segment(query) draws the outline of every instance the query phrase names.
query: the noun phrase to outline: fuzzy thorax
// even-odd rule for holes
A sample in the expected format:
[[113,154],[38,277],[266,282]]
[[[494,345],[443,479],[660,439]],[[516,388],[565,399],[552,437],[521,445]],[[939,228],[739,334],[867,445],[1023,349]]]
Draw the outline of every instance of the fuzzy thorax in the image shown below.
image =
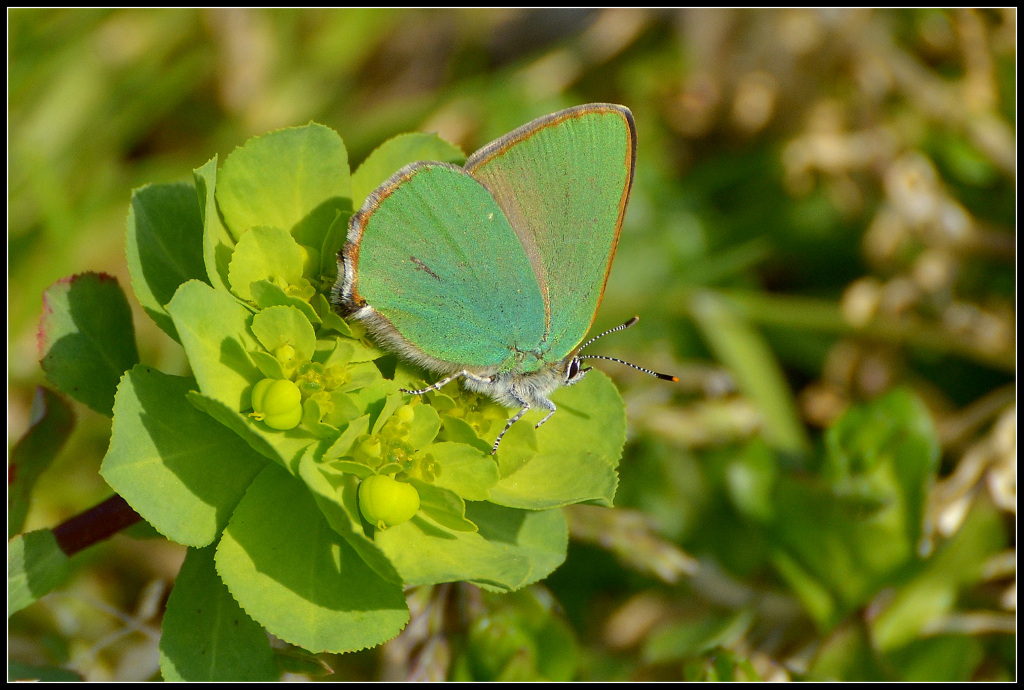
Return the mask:
[[468,390],[485,394],[504,406],[512,408],[517,407],[538,408],[553,410],[554,406],[547,397],[563,385],[569,385],[581,380],[586,370],[580,370],[574,376],[570,376],[570,371],[579,368],[572,365],[576,358],[571,357],[564,360],[545,365],[536,371],[528,373],[513,371],[498,372],[483,380],[463,376],[463,386]]

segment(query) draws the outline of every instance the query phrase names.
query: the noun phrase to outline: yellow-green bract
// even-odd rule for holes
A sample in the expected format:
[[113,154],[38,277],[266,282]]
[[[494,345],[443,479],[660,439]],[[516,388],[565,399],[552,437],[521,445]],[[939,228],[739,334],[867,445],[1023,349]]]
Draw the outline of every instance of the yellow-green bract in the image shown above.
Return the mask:
[[375,190],[351,219],[347,242],[339,256],[339,279],[333,294],[340,313],[361,321],[380,343],[444,378],[419,394],[461,377],[466,388],[487,394],[508,407],[521,407],[505,429],[533,406],[549,411],[541,424],[556,410],[547,396],[561,386],[578,382],[587,371],[577,354],[596,314],[613,259],[630,192],[635,164],[636,135],[631,111],[620,105],[589,104],[563,110],[528,123],[475,152],[462,168],[439,162],[416,162],[401,169]]

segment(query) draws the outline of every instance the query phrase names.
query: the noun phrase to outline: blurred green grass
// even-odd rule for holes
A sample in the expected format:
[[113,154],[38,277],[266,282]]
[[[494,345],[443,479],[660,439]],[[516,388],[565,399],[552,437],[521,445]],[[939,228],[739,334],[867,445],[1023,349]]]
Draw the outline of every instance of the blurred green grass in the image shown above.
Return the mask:
[[[468,152],[534,117],[579,103],[610,100],[632,108],[639,133],[638,173],[616,261],[596,327],[611,326],[638,312],[642,323],[607,345],[610,354],[676,374],[688,382],[681,393],[627,372],[612,372],[626,394],[635,439],[625,463],[621,497],[659,519],[664,531],[685,546],[715,542],[697,531],[715,529],[703,461],[755,435],[793,439],[830,423],[851,402],[875,397],[897,384],[910,384],[929,405],[945,443],[944,471],[951,474],[1013,397],[1005,393],[1015,379],[1016,71],[1015,13],[1011,10],[363,10],[8,9],[8,445],[26,429],[33,385],[45,383],[37,363],[35,332],[43,289],[64,276],[90,269],[114,274],[128,291],[123,227],[131,190],[146,183],[191,180],[191,170],[268,130],[317,120],[340,132],[356,165],[383,139],[405,130],[436,131]],[[110,423],[78,406],[81,428],[41,486],[29,527],[51,525],[106,495],[96,471]],[[142,360],[174,374],[186,366],[179,352],[131,298]],[[706,310],[708,289],[743,326],[724,330]],[[619,602],[651,585],[615,571]],[[723,389],[723,364],[735,377]],[[628,676],[640,662],[622,662]]]

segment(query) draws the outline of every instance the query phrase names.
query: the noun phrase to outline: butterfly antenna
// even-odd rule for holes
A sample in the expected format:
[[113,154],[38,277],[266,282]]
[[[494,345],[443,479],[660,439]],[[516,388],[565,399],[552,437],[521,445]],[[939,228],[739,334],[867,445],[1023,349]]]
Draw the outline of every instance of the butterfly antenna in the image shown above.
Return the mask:
[[620,325],[605,331],[595,336],[579,347],[577,351],[581,351],[597,340],[609,334],[626,329],[636,324],[639,320],[639,316],[635,316],[626,322]]
[[[676,376],[660,373],[617,358],[607,356],[595,355],[578,355],[577,359],[581,360],[586,359],[600,359],[612,361],[628,366],[663,380],[678,382],[679,380]],[[610,329],[601,333],[587,341],[578,351],[581,351],[589,345],[600,338],[611,333],[623,330],[636,324],[639,320],[639,316],[635,316],[626,322],[616,327]]]
[[612,361],[628,366],[663,380],[678,382],[679,380],[676,376],[660,373],[617,358],[597,355],[587,355],[585,356],[579,356],[578,359],[600,359]]

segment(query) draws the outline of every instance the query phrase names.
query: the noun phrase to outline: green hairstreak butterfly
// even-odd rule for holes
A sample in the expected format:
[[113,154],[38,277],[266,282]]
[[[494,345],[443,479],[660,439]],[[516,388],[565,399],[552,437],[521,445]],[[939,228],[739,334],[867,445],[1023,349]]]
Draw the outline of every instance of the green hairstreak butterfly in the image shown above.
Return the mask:
[[346,244],[339,254],[339,278],[333,293],[340,314],[361,321],[379,344],[444,377],[425,389],[406,392],[420,395],[461,377],[464,388],[486,394],[507,407],[520,408],[493,442],[492,455],[509,428],[531,408],[547,410],[540,427],[557,409],[548,396],[560,387],[578,382],[591,369],[582,365],[584,359],[612,359],[668,381],[678,379],[609,357],[579,354],[582,349],[601,336],[634,325],[637,317],[584,343],[600,303],[612,263],[632,184],[636,153],[636,132],[631,112],[621,105],[589,104],[563,110],[534,120],[474,152],[463,167],[440,162],[418,162],[405,166],[377,188],[351,218]]

